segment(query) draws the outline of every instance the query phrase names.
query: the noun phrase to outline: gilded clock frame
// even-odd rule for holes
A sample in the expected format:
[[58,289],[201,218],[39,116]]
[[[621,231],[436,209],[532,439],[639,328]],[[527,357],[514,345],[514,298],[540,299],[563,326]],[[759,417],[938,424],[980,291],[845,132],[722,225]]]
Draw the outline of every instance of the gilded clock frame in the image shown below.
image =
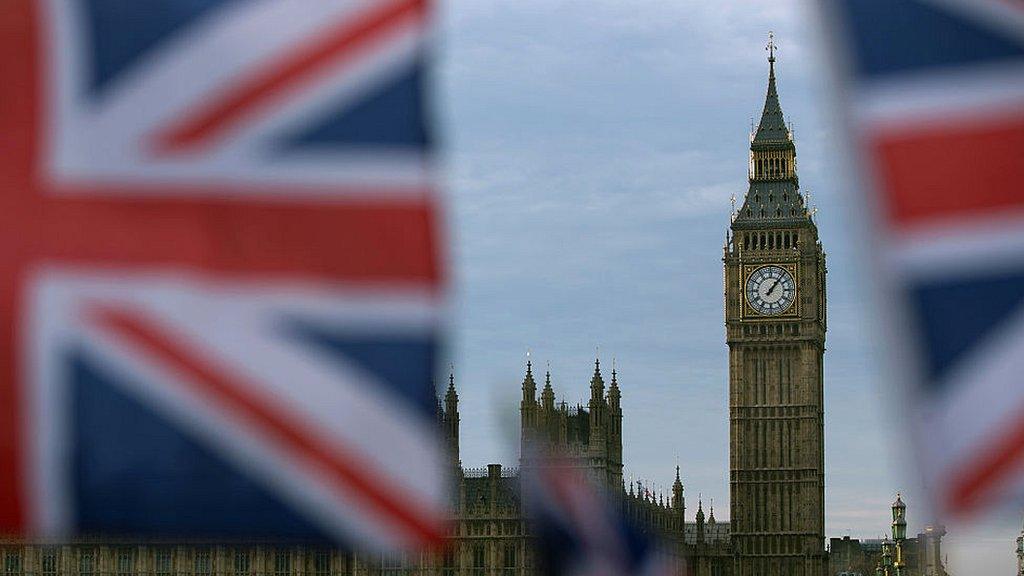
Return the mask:
[[[781,319],[788,319],[800,317],[800,288],[799,267],[796,262],[787,263],[777,262],[761,262],[754,264],[743,264],[740,288],[741,310],[741,318],[745,320],[774,321]],[[790,273],[794,280],[794,287],[795,291],[793,303],[787,311],[776,315],[763,315],[751,306],[747,296],[747,284],[751,275],[759,269],[771,266],[782,268]]]

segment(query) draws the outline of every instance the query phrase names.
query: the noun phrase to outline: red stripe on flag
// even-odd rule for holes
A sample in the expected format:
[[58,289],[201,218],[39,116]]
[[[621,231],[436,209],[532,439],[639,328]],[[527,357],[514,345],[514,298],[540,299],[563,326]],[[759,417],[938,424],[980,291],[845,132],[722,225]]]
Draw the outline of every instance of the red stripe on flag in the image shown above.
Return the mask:
[[156,151],[171,152],[195,149],[206,144],[240,122],[247,116],[281,98],[286,94],[315,79],[317,74],[325,72],[328,66],[349,62],[365,47],[393,29],[411,19],[420,20],[426,16],[427,0],[400,0],[392,2],[375,3],[370,10],[354,19],[348,18],[322,36],[302,46],[300,50],[288,54],[252,76],[242,80],[236,88],[212,97],[213,101],[156,135]]
[[90,318],[102,328],[142,348],[145,353],[185,376],[179,379],[195,393],[208,399],[224,410],[241,418],[261,436],[283,451],[299,456],[319,472],[318,478],[339,494],[354,495],[365,501],[422,546],[438,546],[442,543],[446,527],[440,512],[431,512],[393,483],[365,457],[335,442],[326,442],[317,431],[305,426],[303,417],[288,412],[283,404],[253,393],[250,386],[198,350],[163,330],[155,323],[137,313],[105,307],[96,307],[89,311]]
[[953,479],[946,504],[951,511],[957,514],[967,514],[979,508],[989,498],[993,496],[992,489],[1010,474],[1019,470],[1024,460],[1024,409],[1018,411],[1015,418],[1008,419],[1004,426],[999,427],[999,434],[993,434],[991,443],[980,447],[972,461],[959,468],[960,473]]
[[[43,59],[39,53],[42,48],[34,23],[40,4],[32,0],[0,0],[0,69],[4,72],[5,86],[0,91],[0,199],[5,198],[28,181],[31,166],[38,143],[34,120],[41,105],[35,71]],[[24,535],[28,516],[26,497],[26,466],[23,442],[26,437],[21,375],[23,368],[17,323],[24,320],[20,315],[22,293],[19,286],[21,276],[9,272],[15,266],[3,251],[9,250],[7,240],[0,243],[0,535]],[[0,215],[7,212],[6,206],[1,206]]]
[[[96,190],[79,189],[69,196],[53,195],[36,201],[32,210],[10,212],[10,217],[22,220],[10,226],[32,231],[19,240],[22,254],[36,254],[41,260],[82,263],[99,267],[182,268],[194,273],[213,273],[226,277],[270,280],[277,278],[410,286],[438,290],[441,286],[442,265],[439,258],[437,221],[431,193],[423,193],[420,198],[373,201],[322,200],[297,203],[274,199],[189,198],[181,187],[162,194],[153,190],[125,189],[126,197],[109,188]],[[0,225],[7,219],[0,213]],[[0,254],[11,248],[0,247]]]
[[992,115],[986,118],[877,131],[871,138],[873,145],[871,149],[883,191],[882,201],[890,222],[899,227],[912,227],[938,221],[1006,210],[1024,210],[1024,110],[1013,114]]

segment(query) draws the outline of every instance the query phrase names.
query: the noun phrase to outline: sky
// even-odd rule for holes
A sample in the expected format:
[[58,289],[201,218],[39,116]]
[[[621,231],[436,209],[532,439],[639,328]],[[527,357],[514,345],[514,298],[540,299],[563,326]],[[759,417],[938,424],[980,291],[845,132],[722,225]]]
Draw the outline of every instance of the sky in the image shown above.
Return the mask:
[[[810,191],[828,264],[828,329],[825,359],[826,417],[826,535],[878,538],[888,529],[890,502],[902,491],[914,535],[927,523],[890,385],[880,357],[865,251],[840,133],[834,121],[823,43],[808,6],[794,0],[587,0],[449,0],[441,3],[435,102],[446,170],[453,300],[450,355],[460,396],[462,465],[517,464],[518,406],[527,353],[541,373],[549,364],[557,397],[571,403],[586,403],[596,355],[607,378],[614,361],[622,391],[625,474],[668,490],[679,464],[691,516],[699,496],[722,520],[728,517],[728,376],[723,314],[722,252],[733,194],[741,204],[746,185],[749,126],[759,118],[767,83],[766,34],[776,33],[778,89],[786,119],[794,124],[802,191]],[[945,548],[954,574],[1011,574],[1015,568],[1014,539],[1021,529],[1018,516],[995,518],[975,527],[950,526]]]

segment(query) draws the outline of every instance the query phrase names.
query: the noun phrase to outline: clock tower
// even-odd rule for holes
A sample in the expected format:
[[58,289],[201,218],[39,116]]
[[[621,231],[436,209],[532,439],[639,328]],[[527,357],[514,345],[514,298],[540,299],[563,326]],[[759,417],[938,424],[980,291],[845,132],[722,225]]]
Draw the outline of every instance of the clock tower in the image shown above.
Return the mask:
[[729,362],[731,540],[735,556],[734,576],[824,576],[826,566],[824,547],[824,445],[823,360],[826,326],[825,258],[814,221],[799,190],[793,135],[785,123],[776,87],[774,44],[770,41],[768,89],[762,117],[751,139],[748,189],[741,209],[734,214],[724,254],[725,315]]

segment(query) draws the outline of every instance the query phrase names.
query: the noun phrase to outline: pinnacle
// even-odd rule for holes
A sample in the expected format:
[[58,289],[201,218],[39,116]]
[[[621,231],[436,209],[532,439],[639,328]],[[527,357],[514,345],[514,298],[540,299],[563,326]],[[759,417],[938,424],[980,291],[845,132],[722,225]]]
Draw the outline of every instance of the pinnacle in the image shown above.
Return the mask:
[[599,359],[595,359],[595,368],[594,373],[592,379],[592,383],[597,383],[599,382],[603,384],[603,380],[600,369],[600,363]]
[[752,143],[752,148],[773,145],[793,146],[789,131],[786,125],[780,103],[776,84],[774,46],[773,39],[769,45],[771,49],[769,60],[769,82],[764,106],[759,124]]

